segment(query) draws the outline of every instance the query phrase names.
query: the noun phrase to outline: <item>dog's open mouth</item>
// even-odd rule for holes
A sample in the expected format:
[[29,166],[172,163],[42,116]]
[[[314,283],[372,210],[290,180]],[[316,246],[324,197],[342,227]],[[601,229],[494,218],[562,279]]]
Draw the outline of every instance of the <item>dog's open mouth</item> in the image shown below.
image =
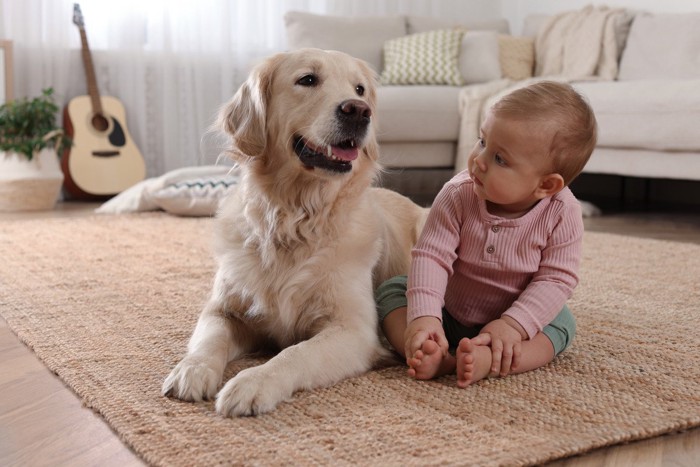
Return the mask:
[[355,139],[350,139],[330,145],[322,146],[316,146],[309,141],[300,136],[295,136],[293,143],[293,147],[294,151],[305,166],[309,168],[318,168],[341,173],[349,172],[352,168],[352,162],[358,157],[359,153]]

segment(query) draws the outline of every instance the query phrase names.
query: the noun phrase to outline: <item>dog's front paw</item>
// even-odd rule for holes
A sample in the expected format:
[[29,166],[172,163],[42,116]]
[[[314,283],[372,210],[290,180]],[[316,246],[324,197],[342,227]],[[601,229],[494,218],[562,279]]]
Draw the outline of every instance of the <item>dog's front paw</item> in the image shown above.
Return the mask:
[[162,394],[168,396],[188,401],[199,401],[212,399],[221,383],[222,377],[222,372],[218,371],[205,359],[192,356],[186,356],[171,372],[164,382],[162,388]]
[[291,396],[291,391],[284,390],[284,381],[274,381],[268,377],[264,367],[254,367],[243,370],[225,384],[216,397],[216,411],[224,416],[248,416],[262,414],[273,410],[278,404]]

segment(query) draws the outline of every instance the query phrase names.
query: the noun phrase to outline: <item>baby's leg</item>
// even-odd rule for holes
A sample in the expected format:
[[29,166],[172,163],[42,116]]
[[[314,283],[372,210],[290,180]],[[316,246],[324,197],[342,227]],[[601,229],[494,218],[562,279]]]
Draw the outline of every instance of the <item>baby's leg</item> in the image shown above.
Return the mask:
[[404,356],[404,336],[407,326],[407,301],[406,296],[407,282],[408,278],[405,276],[395,276],[382,283],[375,292],[375,298],[380,328],[391,345],[400,355]]
[[407,326],[407,307],[401,307],[390,312],[381,323],[381,328],[385,336],[396,352],[405,358],[404,341],[404,336]]
[[444,355],[436,341],[428,339],[424,342],[419,350],[415,353],[413,357],[408,359],[409,368],[408,372],[409,376],[422,380],[432,379],[455,371],[455,359],[451,354]]
[[551,340],[543,333],[539,331],[532,339],[522,342],[521,347],[521,357],[517,367],[511,367],[511,374],[515,374],[527,372],[544,366],[553,360],[555,356],[555,350]]
[[[484,378],[489,375],[491,363],[491,347],[474,345],[469,339],[465,338],[460,341],[456,355],[457,385],[463,388]],[[511,374],[521,373],[539,368],[552,361],[555,355],[551,340],[544,334],[540,332],[531,339],[521,343],[521,357],[517,367],[511,367]]]

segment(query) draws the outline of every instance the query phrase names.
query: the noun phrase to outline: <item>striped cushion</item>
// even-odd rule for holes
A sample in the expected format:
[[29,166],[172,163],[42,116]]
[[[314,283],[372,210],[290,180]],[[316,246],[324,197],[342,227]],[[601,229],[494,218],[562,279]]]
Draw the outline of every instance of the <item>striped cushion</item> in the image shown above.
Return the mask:
[[183,216],[213,216],[216,212],[219,203],[238,182],[238,174],[227,173],[227,174],[199,177],[180,181],[167,185],[151,194],[151,198],[162,209],[171,214]]
[[397,84],[402,85],[409,84],[462,85],[464,82],[458,66],[459,49],[464,30],[445,29],[413,34],[384,42],[384,59],[385,67],[381,75],[381,84]]

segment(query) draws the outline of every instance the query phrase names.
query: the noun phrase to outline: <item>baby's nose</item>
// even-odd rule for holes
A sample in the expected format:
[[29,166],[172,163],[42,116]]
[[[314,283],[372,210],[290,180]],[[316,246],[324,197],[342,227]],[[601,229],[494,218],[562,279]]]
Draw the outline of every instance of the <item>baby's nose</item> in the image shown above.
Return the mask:
[[480,171],[485,172],[486,168],[485,158],[483,154],[478,154],[474,159],[474,163]]

